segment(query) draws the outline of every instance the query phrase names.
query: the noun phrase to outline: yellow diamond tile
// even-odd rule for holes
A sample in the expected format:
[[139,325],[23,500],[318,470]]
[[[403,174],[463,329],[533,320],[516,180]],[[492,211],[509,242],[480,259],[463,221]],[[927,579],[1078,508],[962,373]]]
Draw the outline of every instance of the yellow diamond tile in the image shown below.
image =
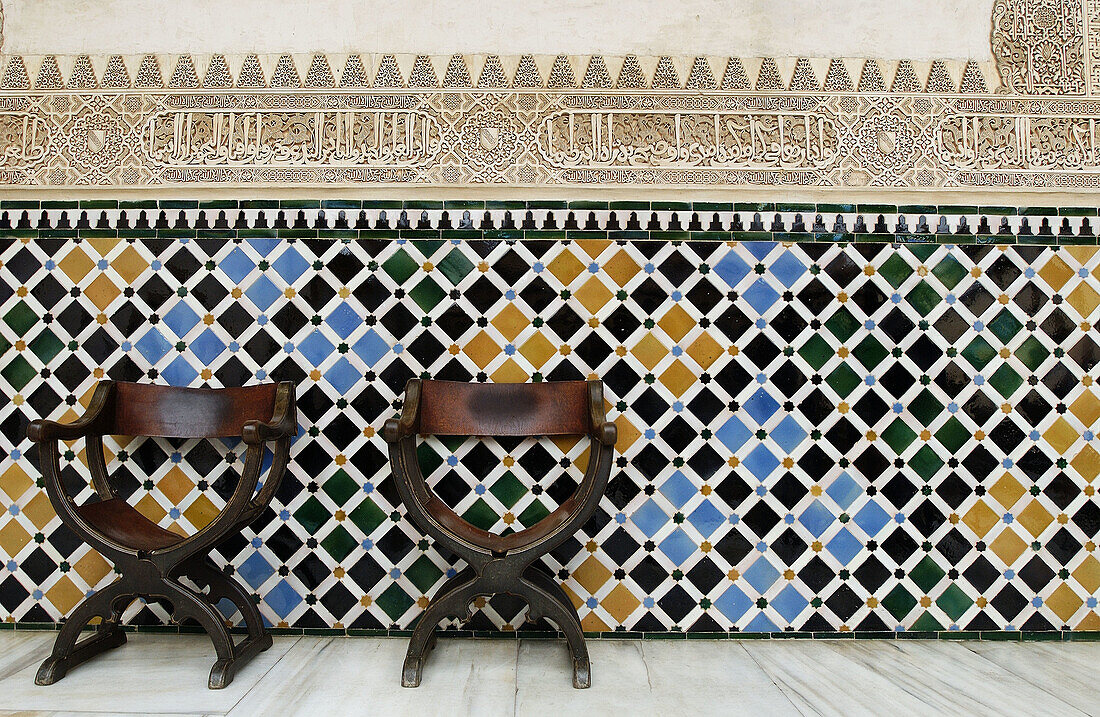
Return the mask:
[[55,512],[45,492],[40,492],[33,497],[21,510],[22,514],[28,518],[39,530],[43,530],[48,523],[56,516]]
[[206,526],[219,513],[219,509],[204,495],[200,494],[184,512],[184,516],[196,529],[200,529]]
[[993,553],[1007,565],[1012,565],[1028,547],[1028,543],[1018,536],[1009,526],[999,534],[1000,535],[988,545]]
[[133,246],[129,246],[122,252],[110,264],[128,284],[133,284],[138,277],[148,268],[149,264]]
[[34,486],[35,482],[22,468],[20,465],[12,463],[4,472],[0,479],[0,489],[9,497],[14,501],[19,499],[27,490]]
[[678,304],[674,304],[670,310],[658,321],[658,324],[674,341],[679,342],[689,331],[695,327],[696,323],[686,311]]
[[74,247],[65,257],[58,262],[58,266],[65,275],[75,283],[79,283],[97,264],[91,259],[78,247]]
[[195,484],[184,472],[179,466],[173,466],[157,483],[157,487],[173,504],[177,505],[195,488]]
[[478,367],[483,369],[500,353],[501,349],[483,329],[472,339],[467,343],[463,350]]
[[1079,264],[1083,265],[1089,262],[1095,254],[1097,250],[1097,246],[1068,246],[1060,249],[1073,257]]
[[619,582],[600,603],[604,608],[619,624],[623,624],[628,617],[636,610],[641,603],[623,584]]
[[651,333],[646,333],[638,342],[631,351],[634,355],[648,370],[652,370],[669,352],[667,348]]
[[1100,454],[1088,444],[1070,461],[1070,465],[1084,478],[1091,483],[1100,473]]
[[586,632],[607,632],[611,630],[611,626],[608,625],[593,611],[584,616],[581,620],[582,630]]
[[1005,473],[989,490],[989,495],[999,502],[1004,508],[1010,509],[1027,490],[1009,473]]
[[625,415],[621,415],[613,421],[617,428],[617,440],[615,448],[620,454],[624,452],[635,442],[642,436],[642,432],[629,422]]
[[1039,537],[1055,518],[1041,505],[1038,499],[1032,499],[1023,510],[1016,514],[1016,521],[1019,523],[1035,537]]
[[1090,593],[1096,593],[1100,588],[1100,562],[1090,553],[1072,573],[1072,576]]
[[585,600],[576,595],[568,584],[561,584],[564,591],[576,610],[580,610],[585,603]]
[[1052,610],[1064,623],[1068,622],[1073,615],[1080,609],[1084,602],[1082,598],[1076,594],[1067,584],[1063,583],[1044,601],[1046,606]]
[[512,359],[510,358],[489,376],[494,383],[524,383],[530,378],[529,374]]
[[660,377],[661,383],[665,385],[675,396],[680,397],[696,380],[696,374],[685,366],[678,358]]
[[585,265],[579,260],[566,248],[547,265],[548,271],[562,284],[567,286],[585,269]]
[[612,297],[613,293],[607,288],[599,278],[593,276],[584,283],[573,295],[589,313],[595,315],[603,308]]
[[1100,294],[1087,283],[1083,282],[1065,297],[1067,303],[1071,306],[1079,313],[1082,318],[1087,319],[1100,303]]
[[574,242],[575,246],[584,252],[592,259],[596,259],[613,243],[608,240],[579,240]]
[[531,363],[536,369],[540,369],[549,359],[557,353],[557,347],[550,343],[541,332],[535,334],[523,344],[519,348],[519,353]]
[[84,295],[98,308],[102,311],[122,292],[105,274],[100,273],[84,291]]
[[562,435],[564,436],[554,436],[548,437],[558,450],[565,454],[570,453],[582,440],[587,444],[587,439],[579,436]]
[[1091,427],[1100,417],[1100,401],[1092,391],[1086,389],[1069,407],[1070,411],[1083,423],[1086,428]]
[[1089,611],[1083,619],[1075,625],[1071,625],[1071,629],[1078,631],[1100,631],[1100,615],[1093,611]]
[[963,516],[962,522],[974,532],[979,538],[983,538],[993,527],[999,523],[1001,519],[999,515],[983,502],[979,501]]
[[607,275],[620,287],[625,287],[628,282],[641,270],[640,266],[633,260],[625,250],[621,250],[603,265],[603,271]]
[[1059,256],[1054,256],[1050,261],[1046,263],[1038,273],[1043,280],[1056,291],[1060,290],[1070,278],[1074,276],[1074,271]]
[[17,555],[21,549],[29,543],[32,537],[22,526],[13,519],[12,519],[0,529],[0,550],[5,555],[9,557]]
[[491,322],[509,342],[513,341],[530,323],[529,319],[513,304],[509,303],[505,307]]
[[68,613],[84,599],[84,592],[74,584],[68,576],[64,575],[46,592],[45,596],[54,607],[62,613]]
[[1059,417],[1043,435],[1044,439],[1060,454],[1064,454],[1069,447],[1080,437],[1077,432],[1064,418]]
[[160,524],[163,519],[167,515],[167,511],[155,500],[151,494],[146,494],[134,505],[135,509],[145,517],[155,523]]
[[599,590],[611,577],[612,572],[594,556],[589,556],[572,574],[573,578],[591,595],[595,595]]
[[121,240],[117,238],[96,238],[87,240],[90,245],[100,257],[106,258],[114,248],[118,245]]
[[700,365],[704,369],[708,369],[725,351],[724,347],[717,342],[709,333],[703,333],[686,349],[686,353]]
[[97,585],[105,576],[112,572],[112,567],[101,555],[94,550],[88,550],[88,552],[73,564],[73,568],[86,584],[93,586]]

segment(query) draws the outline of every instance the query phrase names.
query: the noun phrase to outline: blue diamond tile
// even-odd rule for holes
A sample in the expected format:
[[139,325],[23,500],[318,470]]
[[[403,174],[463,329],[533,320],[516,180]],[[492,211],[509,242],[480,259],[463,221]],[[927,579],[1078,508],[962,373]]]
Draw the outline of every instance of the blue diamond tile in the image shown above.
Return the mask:
[[760,314],[765,313],[779,298],[779,294],[768,282],[761,278],[752,284],[742,295],[743,297],[756,312]]
[[145,358],[151,363],[156,363],[168,353],[173,348],[173,344],[168,341],[156,328],[151,328],[144,336],[135,343],[135,347],[141,354]]
[[802,275],[806,272],[806,268],[796,256],[790,251],[785,251],[777,258],[769,263],[768,267],[771,274],[777,278],[788,288],[792,287]]
[[787,415],[776,427],[768,433],[771,437],[785,452],[789,454],[808,437],[807,433],[793,416]]
[[860,511],[855,514],[854,519],[855,524],[869,536],[873,537],[879,533],[891,520],[890,514],[877,503],[872,501],[863,507]]
[[726,515],[720,511],[708,500],[704,500],[687,518],[703,537],[710,537],[727,519]]
[[775,399],[764,389],[760,388],[744,403],[743,408],[758,424],[763,425],[780,407],[780,403]]
[[826,546],[842,565],[846,565],[850,563],[855,556],[863,549],[863,544],[846,528],[842,528],[833,539],[828,542]]
[[232,280],[234,284],[240,284],[256,266],[243,250],[238,246],[231,251],[218,265],[221,270]]
[[284,241],[276,238],[254,238],[248,240],[248,244],[259,254],[264,257],[268,256],[281,245]]
[[768,603],[789,623],[793,622],[809,604],[809,601],[802,595],[798,591],[793,585],[788,585],[773,599]]
[[736,452],[754,434],[738,418],[732,417],[715,432],[715,437],[732,452]]
[[265,276],[260,276],[244,293],[260,310],[265,311],[282,295],[282,291],[269,279]]
[[846,509],[852,504],[852,502],[863,494],[863,490],[860,486],[847,472],[843,472],[836,478],[826,491],[841,508]]
[[319,366],[335,349],[334,345],[318,330],[314,330],[302,341],[297,346],[298,352],[308,360],[313,366]]
[[362,372],[358,371],[345,357],[341,357],[337,362],[324,373],[325,379],[342,395],[347,395],[355,384],[363,377]]
[[195,340],[190,343],[190,349],[204,364],[208,366],[222,353],[226,350],[226,346],[211,329],[205,329]]
[[746,242],[744,245],[753,256],[759,260],[763,260],[775,247],[778,243],[774,242]]
[[739,257],[735,250],[731,250],[714,266],[714,272],[731,287],[735,286],[751,272],[751,267]]
[[165,379],[169,385],[176,386],[189,386],[199,374],[186,360],[183,356],[178,356],[172,361],[161,372],[161,377]]
[[283,579],[264,596],[264,602],[284,620],[303,600],[302,596]]
[[677,566],[681,565],[696,551],[698,547],[682,529],[677,528],[660,543],[659,547]]
[[757,478],[762,481],[768,477],[780,464],[779,458],[778,460],[767,447],[761,444],[756,447],[741,463]]
[[669,520],[669,516],[650,498],[631,514],[631,520],[647,537],[651,538],[665,526]]
[[271,266],[288,284],[292,283],[298,279],[304,272],[310,268],[310,264],[301,256],[295,248],[289,247],[286,251],[273,262]]
[[240,565],[236,570],[237,574],[256,591],[269,577],[275,573],[275,569],[270,564],[259,552],[253,552],[251,556]]
[[390,347],[377,333],[374,329],[370,329],[352,346],[352,350],[369,366],[373,366],[384,356],[390,352]]
[[754,633],[773,632],[779,632],[779,628],[762,612],[759,612],[742,631],[747,632]]
[[735,585],[732,585],[718,598],[714,601],[713,605],[727,618],[732,622],[739,620],[750,608],[754,606],[754,601],[749,597]]
[[676,471],[660,487],[661,492],[676,508],[680,508],[698,493],[698,488],[680,471]]
[[764,557],[760,557],[754,564],[744,572],[743,577],[758,593],[763,594],[771,587],[780,576],[780,572]]
[[835,516],[818,500],[814,500],[799,517],[799,522],[816,538],[821,536],[835,520]]
[[364,323],[363,317],[358,314],[348,303],[343,302],[333,310],[326,319],[326,323],[343,339],[347,339],[358,327]]
[[173,306],[163,317],[162,322],[172,330],[179,338],[183,338],[200,320],[198,314],[185,303],[181,301]]

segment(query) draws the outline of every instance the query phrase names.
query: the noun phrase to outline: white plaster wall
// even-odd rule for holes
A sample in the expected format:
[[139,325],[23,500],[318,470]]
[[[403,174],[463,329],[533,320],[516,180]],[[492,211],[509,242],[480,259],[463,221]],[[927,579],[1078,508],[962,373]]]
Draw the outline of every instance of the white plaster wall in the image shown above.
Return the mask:
[[358,52],[542,54],[637,54],[840,57],[988,59],[992,0],[236,0],[234,0],[3,0],[5,54],[135,54],[147,52]]

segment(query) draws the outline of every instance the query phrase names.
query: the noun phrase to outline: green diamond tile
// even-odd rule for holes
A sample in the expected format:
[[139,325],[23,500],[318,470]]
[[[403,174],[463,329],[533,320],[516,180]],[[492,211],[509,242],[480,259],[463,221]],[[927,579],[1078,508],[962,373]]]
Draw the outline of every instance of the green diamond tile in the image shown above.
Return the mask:
[[386,590],[375,599],[375,603],[395,622],[416,602],[402,590],[397,583],[393,583]]
[[936,244],[928,243],[926,244],[912,244],[906,245],[906,249],[918,259],[921,264],[926,263],[929,258],[940,248]]
[[816,371],[819,371],[831,357],[836,353],[820,335],[815,333],[810,338],[798,351],[799,355]]
[[330,518],[331,514],[315,496],[310,496],[297,511],[294,512],[294,518],[312,535],[316,533]]
[[474,265],[466,256],[462,251],[456,248],[451,251],[444,259],[439,262],[438,268],[452,284],[457,285],[474,269]]
[[383,523],[388,519],[388,515],[370,498],[366,497],[355,509],[350,512],[348,516],[354,525],[366,535],[369,535]]
[[344,505],[351,496],[361,490],[360,485],[353,480],[343,469],[339,469],[330,477],[321,484],[322,490],[332,498],[336,505],[340,506]]
[[1024,326],[1011,313],[1007,308],[1002,310],[987,324],[990,330],[1002,343],[1007,344],[1020,330]]
[[429,475],[437,470],[444,463],[444,459],[436,453],[428,443],[422,441],[417,448],[417,455],[419,464],[424,475]]
[[925,426],[929,426],[942,412],[945,409],[938,399],[927,389],[923,389],[914,399],[909,402],[907,409]]
[[510,509],[514,504],[528,492],[527,487],[522,483],[509,471],[496,481],[489,490],[505,507]]
[[917,433],[911,428],[905,420],[901,418],[896,418],[882,433],[882,438],[896,454],[900,455],[917,437]]
[[1023,383],[1023,378],[1017,373],[1006,363],[1001,365],[988,379],[988,383],[992,386],[1006,399],[1010,397]]
[[5,314],[3,320],[18,336],[23,337],[38,321],[38,315],[24,301],[20,301]]
[[427,555],[421,555],[404,571],[404,575],[413,583],[422,594],[427,593],[436,583],[443,574],[443,572]]
[[343,526],[339,525],[324,539],[320,542],[321,546],[338,562],[342,561],[354,550],[359,547],[359,543]]
[[863,340],[852,350],[852,354],[868,369],[872,369],[890,355],[889,351],[882,346],[874,337],[869,335]]
[[491,529],[500,519],[496,512],[482,498],[478,498],[462,516],[468,522],[477,527],[487,531]]
[[426,313],[431,311],[441,300],[447,296],[447,292],[445,291],[429,277],[425,277],[422,281],[417,284],[409,293],[409,297]]
[[899,584],[894,588],[882,599],[881,604],[897,621],[901,622],[918,603],[918,600],[907,591],[903,586]]
[[399,250],[382,264],[383,270],[399,285],[403,283],[413,275],[420,267],[418,263],[414,260],[403,250]]
[[932,269],[932,273],[949,289],[953,289],[968,273],[965,267],[953,257],[948,255]]
[[905,298],[923,317],[929,313],[940,303],[942,299],[939,293],[931,286],[926,281],[922,280]]
[[960,588],[953,582],[936,600],[936,604],[955,622],[972,606],[974,601]]
[[860,328],[861,324],[846,308],[842,307],[825,322],[825,326],[841,341],[845,341],[849,338]]
[[416,248],[425,258],[430,258],[445,242],[441,240],[417,240],[412,242],[412,246]]
[[1033,336],[1029,336],[1014,353],[1029,370],[1034,371],[1043,363],[1050,354],[1049,350]]
[[6,339],[2,336],[0,336],[0,356],[3,356],[8,350],[12,348],[13,344],[12,344]]
[[945,630],[944,626],[927,611],[920,615],[909,630],[913,632],[941,632]]
[[971,437],[970,432],[953,416],[934,434],[938,441],[953,454],[957,452]]
[[29,344],[29,348],[39,359],[44,364],[48,364],[65,348],[65,344],[52,333],[48,330],[45,330]]
[[856,387],[862,383],[862,378],[857,374],[847,364],[843,364],[838,367],[826,377],[826,381],[840,397],[844,398],[848,396]]
[[21,390],[32,380],[39,374],[22,355],[17,355],[13,358],[9,359],[2,369],[0,369],[0,373],[17,391]]
[[997,351],[982,337],[978,336],[965,347],[960,354],[976,369],[980,370],[997,355]]
[[895,252],[880,266],[878,273],[881,275],[896,289],[914,272],[913,268],[901,257],[900,253]]
[[944,462],[929,445],[924,445],[915,453],[909,464],[910,468],[926,481],[929,481],[943,466]]
[[536,499],[517,517],[518,522],[525,527],[531,527],[543,519],[551,513],[540,500]]
[[943,568],[930,556],[926,556],[910,571],[909,576],[918,587],[927,595],[946,574]]

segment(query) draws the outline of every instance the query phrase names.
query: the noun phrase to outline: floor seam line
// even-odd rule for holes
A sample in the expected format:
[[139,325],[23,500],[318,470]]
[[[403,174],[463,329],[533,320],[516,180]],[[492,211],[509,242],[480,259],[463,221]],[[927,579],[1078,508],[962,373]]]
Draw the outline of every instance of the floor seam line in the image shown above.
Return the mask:
[[747,648],[742,642],[737,641],[737,645],[757,666],[766,677],[775,686],[796,712],[802,715],[807,715],[791,698],[784,687],[772,674]]
[[1088,714],[1071,704],[1065,701],[1060,694],[1052,692],[1044,686],[1033,681],[1025,675],[1020,674],[1014,670],[1008,667],[995,662],[984,655],[972,649],[970,645],[966,645],[966,649],[972,654],[978,657],[1001,671],[1014,676],[1035,687],[1041,691],[1051,696],[1064,705],[1068,710],[1075,711],[1081,714]]
[[294,641],[270,667],[265,671],[251,688],[245,691],[231,707],[222,714],[228,715],[241,704],[241,702],[259,686],[290,651],[301,642],[304,636],[297,636]]

